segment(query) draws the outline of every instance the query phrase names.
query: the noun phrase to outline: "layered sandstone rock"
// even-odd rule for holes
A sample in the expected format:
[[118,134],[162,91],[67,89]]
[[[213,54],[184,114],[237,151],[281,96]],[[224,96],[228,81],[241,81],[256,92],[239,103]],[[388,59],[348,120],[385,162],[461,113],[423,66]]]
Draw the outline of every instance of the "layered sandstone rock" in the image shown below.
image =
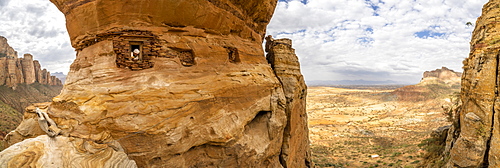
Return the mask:
[[62,85],[61,81],[57,78],[53,76],[45,69],[41,70],[41,66],[37,60],[33,60],[33,56],[30,54],[24,54],[24,58],[18,58],[17,53],[13,48],[8,45],[7,41],[4,37],[0,36],[0,85],[6,85],[10,87],[15,87],[17,84],[22,83],[31,84],[37,82],[42,84],[51,85]]
[[462,73],[454,71],[445,67],[440,68],[442,69],[438,69],[424,72],[422,80],[421,79],[420,84],[435,84],[444,83],[451,86],[452,85],[460,85],[460,84]]
[[292,46],[292,41],[289,39],[280,39],[274,40],[270,35],[266,39],[266,44],[267,58],[283,87],[286,99],[286,109],[285,111],[288,119],[285,131],[281,156],[282,162],[288,167],[312,167],[312,163],[310,159],[310,153],[307,122],[307,114],[305,113],[306,105],[307,87],[300,71],[300,66],[299,61]]
[[441,67],[443,68],[430,71],[426,71],[423,73],[423,77],[419,83],[415,85],[410,85],[399,88],[393,91],[392,94],[396,96],[397,100],[404,101],[409,101],[413,102],[430,100],[438,98],[444,95],[448,96],[456,93],[460,91],[460,85],[461,77],[460,79],[462,73],[454,71],[445,67]]
[[[73,45],[78,51],[76,61],[72,64],[62,93],[45,109],[62,131],[60,136],[89,140],[97,144],[119,144],[127,155],[141,167],[303,167],[312,166],[309,160],[305,102],[306,87],[300,74],[298,61],[288,40],[282,40],[289,45],[277,44],[270,48],[270,60],[274,69],[268,63],[261,46],[266,27],[276,6],[277,0],[244,1],[234,0],[172,0],[150,1],[134,0],[128,1],[79,0],[51,0],[66,16],[68,29]],[[10,134],[10,144],[44,132],[23,135],[20,129],[32,127],[34,123],[27,122]],[[137,56],[130,53],[135,49],[141,50]]]
[[469,56],[464,62],[464,73],[462,77],[462,86],[461,97],[462,105],[458,111],[459,114],[456,123],[448,133],[447,144],[445,152],[446,158],[450,158],[447,163],[447,167],[500,167],[500,130],[499,113],[500,105],[498,88],[499,86],[499,52],[500,44],[498,39],[500,38],[500,25],[497,21],[500,17],[500,0],[490,0],[483,8],[482,16],[478,18],[471,42],[471,50]]
[[2,36],[0,36],[0,57],[17,57],[18,54],[17,53],[8,43],[6,38]]
[[81,168],[86,167],[127,168],[132,168],[137,167],[133,160],[129,160],[126,154],[122,151],[117,151],[112,148],[102,144],[97,144],[91,141],[86,141],[82,139],[60,136],[53,138],[51,138],[46,135],[42,135],[35,138],[28,139],[21,143],[16,144],[5,150],[0,153],[0,163],[2,163],[2,167],[64,167]]

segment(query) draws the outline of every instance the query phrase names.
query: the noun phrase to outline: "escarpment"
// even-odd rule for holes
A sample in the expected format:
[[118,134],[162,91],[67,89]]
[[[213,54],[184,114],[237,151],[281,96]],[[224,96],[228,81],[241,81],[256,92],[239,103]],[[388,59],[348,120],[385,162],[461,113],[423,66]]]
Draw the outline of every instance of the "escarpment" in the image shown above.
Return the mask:
[[[264,32],[276,6],[277,0],[242,1],[236,0],[165,0],[157,1],[51,0],[66,16],[68,30],[73,47],[77,50],[77,57],[71,67],[62,92],[51,103],[35,105],[45,111],[55,122],[61,131],[55,138],[66,137],[79,142],[83,140],[91,145],[87,151],[101,152],[112,148],[109,157],[122,156],[120,152],[126,153],[128,159],[113,159],[127,165],[131,159],[139,167],[308,167],[313,165],[309,159],[309,146],[305,107],[306,88],[290,40],[273,40],[284,43],[275,43],[269,48],[267,61],[262,48]],[[33,143],[30,138],[45,134],[36,125],[37,116],[27,111],[22,124],[7,136],[8,144],[23,141],[19,144]],[[22,156],[16,155],[7,160],[11,161]],[[44,162],[34,158],[36,165]],[[37,141],[44,144],[44,139]]]
[[24,58],[18,58],[17,53],[7,42],[7,38],[0,36],[0,85],[5,85],[9,87],[14,87],[18,84],[22,83],[31,84],[36,82],[41,84],[50,85],[62,85],[61,81],[56,77],[50,75],[50,72],[45,69],[41,70],[41,66],[38,60],[33,60],[33,56],[30,54],[24,54]]
[[418,84],[405,86],[394,90],[391,94],[396,96],[397,100],[402,101],[408,101],[413,102],[430,100],[439,98],[443,98],[443,95],[450,95],[455,94],[460,91],[460,85],[461,77],[462,73],[454,71],[445,67],[441,67],[443,68],[430,71],[425,71],[421,80]]
[[500,25],[497,21],[500,17],[500,0],[490,0],[483,8],[482,15],[478,18],[473,34],[471,42],[471,50],[469,56],[464,62],[464,71],[462,77],[462,83],[460,97],[462,105],[458,109],[454,124],[448,132],[446,143],[446,147],[443,154],[446,159],[446,167],[500,167],[500,150],[499,113],[500,105],[498,88],[499,86],[499,54],[500,44],[498,39],[500,35],[499,31]]

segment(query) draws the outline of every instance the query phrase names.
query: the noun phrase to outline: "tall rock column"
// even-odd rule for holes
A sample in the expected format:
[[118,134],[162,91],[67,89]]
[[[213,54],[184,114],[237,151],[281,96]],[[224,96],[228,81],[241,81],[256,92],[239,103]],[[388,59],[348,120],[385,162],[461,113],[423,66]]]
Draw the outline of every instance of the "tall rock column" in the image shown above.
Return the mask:
[[35,73],[35,69],[33,60],[33,56],[30,54],[24,54],[24,56],[21,60],[22,70],[24,77],[24,82],[28,84],[32,84],[32,83],[36,82]]
[[462,105],[459,110],[458,127],[451,130],[449,134],[449,139],[447,143],[447,149],[452,148],[449,152],[450,158],[447,167],[500,167],[500,133],[499,114],[500,110],[499,89],[499,82],[500,30],[500,23],[496,20],[500,20],[500,0],[491,0],[483,7],[482,16],[478,18],[471,42],[471,50],[469,56],[464,62],[464,72],[462,76],[462,86],[461,97]]
[[42,80],[42,75],[43,77],[42,73],[41,66],[38,60],[34,60],[33,62],[35,71],[35,80],[40,83],[43,83],[41,82]]
[[310,151],[306,107],[307,87],[300,71],[300,66],[298,58],[295,54],[295,51],[292,47],[292,41],[289,39],[274,39],[269,35],[266,39],[266,44],[267,58],[280,82],[282,84],[286,99],[286,109],[285,111],[288,119],[283,138],[282,152],[280,158],[283,166],[291,168],[300,167],[312,167],[313,164],[310,159]]
[[23,73],[22,72],[21,68],[21,64],[20,60],[17,59],[17,57],[7,57],[7,71],[8,75],[6,80],[6,84],[7,86],[12,87],[19,83],[24,83]]
[[0,85],[6,85],[7,79],[9,77],[8,73],[7,64],[8,60],[7,62],[7,57],[1,57],[0,60]]

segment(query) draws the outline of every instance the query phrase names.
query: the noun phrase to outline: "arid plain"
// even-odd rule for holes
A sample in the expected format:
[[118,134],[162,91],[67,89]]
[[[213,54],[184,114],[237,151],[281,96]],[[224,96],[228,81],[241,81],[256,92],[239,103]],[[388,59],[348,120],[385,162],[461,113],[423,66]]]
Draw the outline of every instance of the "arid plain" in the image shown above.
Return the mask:
[[441,126],[450,125],[444,110],[453,106],[453,99],[457,99],[451,94],[443,94],[430,100],[418,101],[398,101],[397,95],[393,91],[400,86],[352,86],[343,88],[329,87],[308,87],[307,107],[311,145],[313,153],[313,160],[318,167],[416,167],[423,162],[426,151],[424,140],[429,139],[432,131]]

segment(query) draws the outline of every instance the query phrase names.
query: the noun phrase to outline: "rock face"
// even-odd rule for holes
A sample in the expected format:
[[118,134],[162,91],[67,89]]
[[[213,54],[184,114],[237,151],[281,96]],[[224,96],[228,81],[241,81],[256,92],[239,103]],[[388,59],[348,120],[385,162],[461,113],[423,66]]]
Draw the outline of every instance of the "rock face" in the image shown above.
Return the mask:
[[396,96],[397,100],[404,101],[409,101],[413,102],[420,101],[432,100],[444,95],[450,95],[460,91],[460,82],[462,73],[451,70],[445,67],[431,71],[427,71],[423,73],[423,77],[419,83],[415,85],[404,86],[393,91],[392,94]]
[[289,39],[280,39],[274,40],[270,35],[266,39],[266,46],[267,58],[283,87],[286,99],[286,109],[285,111],[288,119],[285,131],[281,157],[282,163],[286,163],[287,167],[313,167],[310,157],[309,139],[307,121],[307,114],[305,113],[306,105],[307,87],[303,78],[300,72],[300,66],[298,59],[292,46],[292,41]]
[[54,138],[51,138],[46,135],[42,135],[35,138],[28,139],[23,142],[14,145],[0,153],[0,161],[3,167],[72,167],[76,168],[89,167],[124,168],[130,168],[137,167],[134,161],[128,159],[126,154],[122,151],[116,151],[107,145],[97,144],[93,142],[75,138],[59,136]]
[[[271,67],[263,54],[262,42],[266,27],[276,6],[277,0],[242,1],[238,0],[165,0],[155,1],[51,0],[66,16],[68,31],[73,45],[77,50],[77,57],[72,65],[63,92],[44,108],[62,131],[60,136],[84,139],[97,144],[119,144],[130,159],[134,160],[138,167],[255,167],[307,167],[313,165],[309,160],[307,121],[305,109],[306,88],[290,40],[280,40],[283,44],[274,43],[268,50]],[[43,133],[26,134],[20,130],[29,130],[36,123],[28,121],[24,122],[10,135],[8,143],[12,144]],[[132,53],[135,49],[141,51],[136,54]]]
[[478,18],[471,42],[471,50],[469,56],[464,62],[464,74],[462,77],[462,86],[461,97],[462,105],[459,109],[456,123],[451,129],[448,134],[447,143],[445,154],[450,158],[446,165],[449,167],[500,167],[500,130],[499,113],[500,108],[499,93],[498,89],[499,85],[499,52],[500,44],[498,39],[500,38],[500,24],[495,20],[500,19],[500,0],[491,0],[483,7],[482,16]]
[[420,83],[422,84],[439,83],[444,83],[450,85],[460,85],[460,84],[462,73],[454,71],[445,67],[440,68],[442,69],[437,69],[432,71],[428,71],[424,72],[423,77]]
[[24,54],[24,58],[17,58],[17,52],[13,48],[9,46],[5,37],[0,36],[0,85],[6,85],[10,87],[15,87],[17,84],[22,83],[31,84],[37,82],[42,84],[51,85],[62,85],[61,81],[57,78],[55,76],[51,76],[49,72],[45,69],[41,70],[41,66],[37,60],[33,60],[33,56],[30,54]]
[[7,39],[5,37],[1,36],[0,37],[0,57],[17,57],[18,54],[17,53],[7,42]]

